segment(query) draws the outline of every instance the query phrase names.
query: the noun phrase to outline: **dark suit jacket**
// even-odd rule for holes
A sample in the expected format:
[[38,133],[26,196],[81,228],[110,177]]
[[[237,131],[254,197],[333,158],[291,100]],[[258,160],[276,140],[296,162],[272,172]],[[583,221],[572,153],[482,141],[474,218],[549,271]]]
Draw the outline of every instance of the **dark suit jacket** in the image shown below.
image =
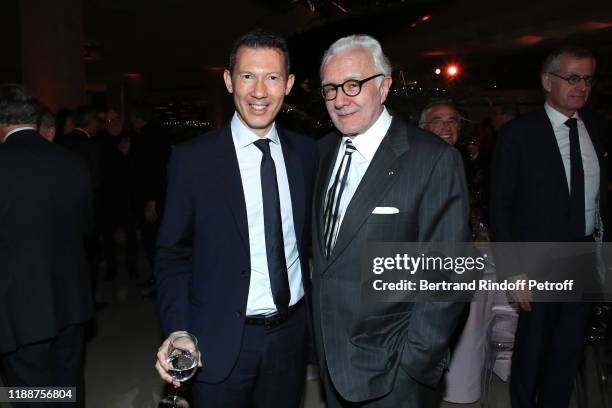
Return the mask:
[[147,201],[156,201],[156,210],[160,216],[163,212],[163,203],[167,181],[167,176],[166,171],[171,148],[170,137],[158,123],[152,122],[147,122],[139,132],[131,134],[130,158],[133,162],[136,203],[139,215],[143,214]]
[[135,200],[136,196],[135,191],[138,185],[134,181],[134,167],[132,158],[130,154],[125,155],[119,151],[119,144],[124,141],[129,140],[127,134],[124,133],[114,136],[106,131],[102,131],[97,137],[101,148],[102,166],[104,181],[102,192],[103,211],[104,215],[103,219],[105,224],[114,225],[117,218],[121,218],[142,213],[142,208],[135,207]]
[[104,181],[104,176],[102,164],[102,149],[97,137],[89,138],[86,133],[76,128],[73,132],[65,137],[64,146],[82,156],[86,163],[91,176],[93,190],[95,195],[100,195]]
[[91,224],[91,188],[87,168],[81,159],[67,150],[46,141],[35,130],[24,130],[12,134],[0,147],[0,353],[8,352],[20,346],[53,338],[66,326],[87,321],[94,314],[89,278],[83,245],[84,236]]
[[[571,242],[582,237],[573,237],[570,233],[570,196],[561,155],[550,120],[543,107],[531,113],[511,121],[502,128],[494,156],[491,190],[491,230],[493,240],[500,242]],[[600,211],[605,231],[608,225],[607,198],[607,160],[604,156],[604,139],[607,135],[604,122],[588,112],[579,112],[580,116],[585,123],[598,157],[600,169]]]
[[[174,148],[168,168],[169,180],[167,191],[166,207],[157,247],[156,272],[161,323],[165,334],[178,330],[188,330],[198,338],[205,368],[198,373],[198,380],[209,382],[220,382],[229,375],[240,353],[251,271],[248,226],[244,194],[230,126],[212,131]],[[305,291],[309,294],[308,259],[306,248],[310,242],[310,206],[317,162],[316,147],[313,141],[305,137],[282,129],[278,129],[288,176],[296,236],[300,255]]]
[[[372,302],[362,296],[363,278],[360,269],[363,254],[369,242],[406,242],[469,241],[467,189],[462,161],[458,151],[431,134],[409,125],[397,118],[393,118],[391,126],[379,147],[347,209],[331,257],[327,261],[323,251],[323,208],[325,195],[341,139],[337,134],[328,135],[321,143],[321,163],[315,189],[313,228],[314,243],[313,300],[313,317],[316,343],[323,368],[326,361],[334,385],[345,400],[362,401],[384,396],[392,391],[397,373],[401,366],[416,382],[432,387],[438,384],[448,360],[448,345],[463,305],[446,302],[395,303],[389,302]],[[381,215],[371,213],[378,206],[399,208],[399,214]],[[405,387],[411,384],[395,384],[396,387]]]

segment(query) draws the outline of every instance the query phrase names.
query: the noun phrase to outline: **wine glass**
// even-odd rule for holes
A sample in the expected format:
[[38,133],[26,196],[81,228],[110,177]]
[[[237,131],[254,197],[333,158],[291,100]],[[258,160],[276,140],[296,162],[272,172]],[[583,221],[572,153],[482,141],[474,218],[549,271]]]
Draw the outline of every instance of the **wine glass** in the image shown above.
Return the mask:
[[[167,362],[170,367],[168,373],[175,381],[184,382],[190,379],[196,372],[200,354],[197,346],[198,342],[196,337],[188,333],[181,333],[172,337],[168,347]],[[175,389],[174,395],[168,396],[161,400],[158,408],[189,408],[188,402],[183,398],[178,395],[178,389]]]

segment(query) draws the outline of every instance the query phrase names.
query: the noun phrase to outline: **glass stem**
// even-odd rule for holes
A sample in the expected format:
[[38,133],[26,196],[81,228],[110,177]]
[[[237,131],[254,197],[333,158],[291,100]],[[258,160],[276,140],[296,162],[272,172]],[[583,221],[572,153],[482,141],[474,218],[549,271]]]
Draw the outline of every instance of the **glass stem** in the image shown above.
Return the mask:
[[175,387],[174,390],[173,402],[173,406],[174,408],[178,408],[176,404],[177,401],[179,397],[178,392],[179,394],[179,387]]

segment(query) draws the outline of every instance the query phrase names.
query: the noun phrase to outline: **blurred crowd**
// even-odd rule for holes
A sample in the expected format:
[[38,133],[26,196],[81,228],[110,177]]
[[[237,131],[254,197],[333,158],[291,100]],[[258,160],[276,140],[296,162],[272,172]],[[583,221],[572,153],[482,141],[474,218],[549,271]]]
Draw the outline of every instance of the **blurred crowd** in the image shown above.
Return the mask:
[[[90,267],[94,289],[99,278],[109,281],[114,280],[118,273],[116,232],[123,231],[125,239],[125,268],[131,280],[139,278],[138,262],[139,248],[143,249],[151,271],[153,267],[156,237],[162,212],[166,180],[166,168],[171,146],[171,139],[168,132],[157,119],[154,109],[145,104],[131,106],[127,121],[115,108],[100,112],[90,105],[81,106],[73,110],[61,110],[55,115],[47,108],[43,109],[37,124],[39,133],[46,139],[74,151],[85,160],[92,179],[95,227],[86,240],[86,252]],[[143,290],[144,297],[154,294],[151,272],[144,280],[148,287]],[[105,307],[104,303],[97,300],[97,307]]]

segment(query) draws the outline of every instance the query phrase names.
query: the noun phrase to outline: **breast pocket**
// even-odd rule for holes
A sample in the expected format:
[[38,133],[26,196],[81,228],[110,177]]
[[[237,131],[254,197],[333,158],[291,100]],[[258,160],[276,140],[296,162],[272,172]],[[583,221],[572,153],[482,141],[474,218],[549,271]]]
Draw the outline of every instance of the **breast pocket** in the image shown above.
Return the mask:
[[367,224],[388,225],[394,225],[401,218],[399,213],[394,214],[372,214],[368,217]]

